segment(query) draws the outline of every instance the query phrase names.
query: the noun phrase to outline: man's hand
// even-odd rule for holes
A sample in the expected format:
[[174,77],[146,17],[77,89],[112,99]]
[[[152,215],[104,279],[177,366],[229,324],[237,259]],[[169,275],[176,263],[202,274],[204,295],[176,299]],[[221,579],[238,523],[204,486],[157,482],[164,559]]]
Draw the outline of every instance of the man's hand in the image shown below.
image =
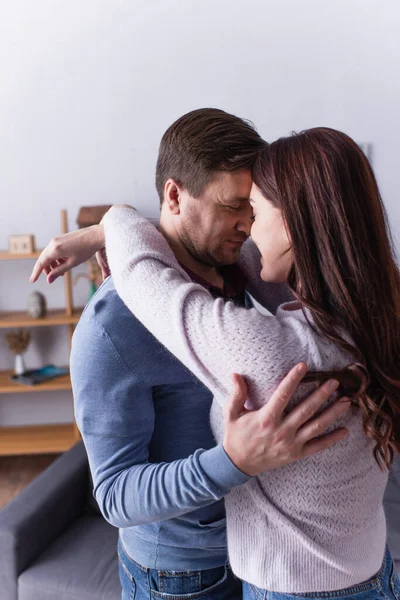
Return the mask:
[[93,226],[65,234],[52,239],[40,255],[34,266],[30,279],[32,283],[36,281],[43,271],[47,277],[48,283],[51,283],[74,267],[88,260],[105,246],[104,229],[102,225],[93,225]]
[[238,469],[250,476],[255,476],[265,471],[275,469],[326,449],[347,436],[349,431],[343,427],[316,439],[350,407],[350,401],[346,398],[342,398],[334,403],[316,418],[312,418],[321,406],[338,387],[339,383],[335,380],[327,381],[305,400],[288,414],[284,413],[286,408],[307,370],[305,363],[300,363],[289,372],[272,395],[267,404],[258,410],[250,411],[244,407],[247,394],[247,387],[244,379],[238,374],[233,375],[234,389],[230,400],[225,409],[225,430],[223,446],[227,454]]

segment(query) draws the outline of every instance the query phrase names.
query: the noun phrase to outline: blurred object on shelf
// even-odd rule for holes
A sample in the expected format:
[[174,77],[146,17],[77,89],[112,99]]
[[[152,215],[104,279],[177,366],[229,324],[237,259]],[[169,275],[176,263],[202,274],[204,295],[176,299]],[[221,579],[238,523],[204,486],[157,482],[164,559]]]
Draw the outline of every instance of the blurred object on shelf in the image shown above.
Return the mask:
[[22,375],[26,370],[24,362],[23,355],[29,345],[31,338],[31,334],[29,330],[20,329],[19,331],[6,333],[6,339],[8,344],[9,350],[15,354],[15,366],[14,370],[16,375]]
[[78,228],[82,228],[97,224],[98,224],[106,212],[110,209],[112,205],[100,205],[96,206],[85,206],[80,208],[77,219]]
[[8,235],[8,249],[9,253],[14,254],[31,254],[36,251],[35,236],[31,234],[25,234],[21,235]]
[[27,301],[27,311],[30,316],[34,319],[43,318],[46,316],[47,312],[46,298],[43,294],[37,291],[34,291],[29,294]]
[[69,369],[62,367],[57,367],[53,364],[49,364],[38,369],[30,370],[24,372],[24,373],[11,376],[12,381],[23,384],[28,385],[37,385],[45,382],[52,379],[69,374]]
[[95,257],[93,257],[86,262],[88,269],[88,273],[81,273],[75,276],[73,280],[73,285],[75,285],[80,278],[84,278],[88,280],[89,284],[89,295],[88,300],[90,300],[97,290],[103,281],[101,269]]

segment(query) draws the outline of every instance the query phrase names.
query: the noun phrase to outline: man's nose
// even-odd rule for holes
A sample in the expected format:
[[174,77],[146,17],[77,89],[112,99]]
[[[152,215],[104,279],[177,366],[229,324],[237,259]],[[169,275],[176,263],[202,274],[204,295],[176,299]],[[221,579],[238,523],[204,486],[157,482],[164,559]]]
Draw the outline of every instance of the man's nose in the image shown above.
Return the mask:
[[236,225],[236,230],[243,233],[248,237],[250,236],[251,227],[253,222],[252,217],[252,210],[251,205],[248,210],[242,212],[238,221]]

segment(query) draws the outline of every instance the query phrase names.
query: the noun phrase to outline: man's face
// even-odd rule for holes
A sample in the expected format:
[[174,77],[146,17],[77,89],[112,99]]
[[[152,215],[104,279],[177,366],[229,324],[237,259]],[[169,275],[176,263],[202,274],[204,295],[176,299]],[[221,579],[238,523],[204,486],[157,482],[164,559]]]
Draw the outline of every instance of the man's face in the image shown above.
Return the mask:
[[252,223],[252,211],[249,200],[252,183],[251,173],[247,170],[241,170],[233,173],[221,172],[216,173],[212,180],[206,187],[200,197],[194,198],[184,189],[180,194],[180,211],[177,230],[182,242],[190,254],[198,261],[214,266],[220,266],[234,264],[238,259],[243,244],[249,236]]

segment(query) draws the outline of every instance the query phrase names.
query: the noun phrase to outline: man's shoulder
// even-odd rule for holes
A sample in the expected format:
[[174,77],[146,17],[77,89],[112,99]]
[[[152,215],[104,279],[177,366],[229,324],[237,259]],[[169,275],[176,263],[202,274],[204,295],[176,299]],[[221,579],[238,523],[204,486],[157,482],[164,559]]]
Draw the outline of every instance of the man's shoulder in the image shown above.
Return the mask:
[[130,310],[128,309],[119,296],[116,290],[111,277],[109,277],[100,287],[88,303],[85,308],[75,331],[85,332],[85,335],[90,335],[91,330],[96,329],[101,331],[118,343],[126,344],[129,336],[130,341],[140,336],[142,344],[145,337],[147,342],[156,341],[154,337],[150,334]]
[[137,379],[149,386],[176,383],[194,382],[194,377],[142,324],[128,309],[118,295],[111,278],[108,278],[97,291],[86,306],[74,333],[72,348],[72,355],[75,359],[75,366],[85,364],[88,354],[100,364],[106,364],[110,352],[126,364]]

